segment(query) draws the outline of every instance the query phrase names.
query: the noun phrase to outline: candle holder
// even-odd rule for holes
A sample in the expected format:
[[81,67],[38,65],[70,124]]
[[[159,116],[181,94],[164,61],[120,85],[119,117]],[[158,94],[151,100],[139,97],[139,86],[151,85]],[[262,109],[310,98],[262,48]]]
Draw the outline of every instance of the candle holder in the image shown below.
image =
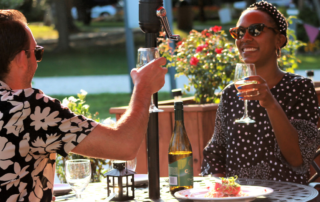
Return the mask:
[[122,162],[114,162],[113,165],[113,169],[110,171],[106,173],[107,183],[108,196],[115,194],[114,195],[114,199],[113,197],[112,201],[119,201],[130,200],[134,199],[134,171],[127,169],[125,165],[127,163],[124,161]]

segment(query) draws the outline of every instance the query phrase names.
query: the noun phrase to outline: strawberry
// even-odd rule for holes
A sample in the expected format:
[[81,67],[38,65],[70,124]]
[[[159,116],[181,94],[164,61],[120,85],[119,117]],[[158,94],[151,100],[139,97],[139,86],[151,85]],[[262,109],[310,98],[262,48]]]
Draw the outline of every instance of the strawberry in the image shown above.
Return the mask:
[[216,192],[223,193],[225,195],[232,196],[236,196],[241,190],[241,188],[239,184],[234,181],[238,178],[231,177],[229,178],[222,178],[222,183],[215,183],[214,189]]

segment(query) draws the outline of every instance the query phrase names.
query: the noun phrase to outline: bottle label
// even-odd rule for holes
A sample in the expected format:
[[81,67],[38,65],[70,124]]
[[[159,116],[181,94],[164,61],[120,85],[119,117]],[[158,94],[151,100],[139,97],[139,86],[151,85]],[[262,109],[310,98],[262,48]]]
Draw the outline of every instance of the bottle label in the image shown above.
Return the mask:
[[170,186],[193,186],[193,157],[191,156],[184,158],[177,161],[173,163],[169,164],[169,182]]

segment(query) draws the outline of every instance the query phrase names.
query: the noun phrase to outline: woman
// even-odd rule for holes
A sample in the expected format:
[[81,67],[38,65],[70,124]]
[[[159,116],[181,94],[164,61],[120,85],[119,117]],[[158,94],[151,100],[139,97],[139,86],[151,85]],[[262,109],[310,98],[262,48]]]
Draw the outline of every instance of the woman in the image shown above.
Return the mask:
[[[236,175],[240,178],[250,178],[293,182],[306,184],[309,177],[309,167],[315,153],[318,143],[317,123],[318,119],[318,102],[312,81],[297,75],[281,71],[276,60],[280,56],[281,48],[285,46],[287,41],[287,23],[283,15],[273,6],[267,2],[261,1],[252,5],[241,14],[236,28],[230,29],[230,33],[234,37],[242,59],[246,63],[255,63],[257,75],[246,78],[246,80],[254,80],[258,83],[239,87],[239,94],[232,83],[224,89],[217,113],[214,135],[204,150],[204,159],[201,170],[203,175],[212,174],[219,177]],[[243,111],[243,100],[248,100],[248,115],[256,121],[250,124],[234,123],[235,119],[242,117]],[[247,93],[247,89],[254,89]]]

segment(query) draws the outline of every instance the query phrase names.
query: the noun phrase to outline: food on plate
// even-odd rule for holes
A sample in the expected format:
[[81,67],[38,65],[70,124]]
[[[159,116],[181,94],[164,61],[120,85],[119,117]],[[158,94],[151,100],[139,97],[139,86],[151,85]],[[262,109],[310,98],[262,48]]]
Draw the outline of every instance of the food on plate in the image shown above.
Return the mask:
[[242,192],[241,191],[241,186],[237,183],[235,182],[237,178],[237,175],[236,177],[222,178],[221,179],[221,183],[217,182],[215,182],[214,186],[210,188],[209,192],[206,193],[204,197],[208,198],[219,197],[237,197],[246,196],[248,195]]

